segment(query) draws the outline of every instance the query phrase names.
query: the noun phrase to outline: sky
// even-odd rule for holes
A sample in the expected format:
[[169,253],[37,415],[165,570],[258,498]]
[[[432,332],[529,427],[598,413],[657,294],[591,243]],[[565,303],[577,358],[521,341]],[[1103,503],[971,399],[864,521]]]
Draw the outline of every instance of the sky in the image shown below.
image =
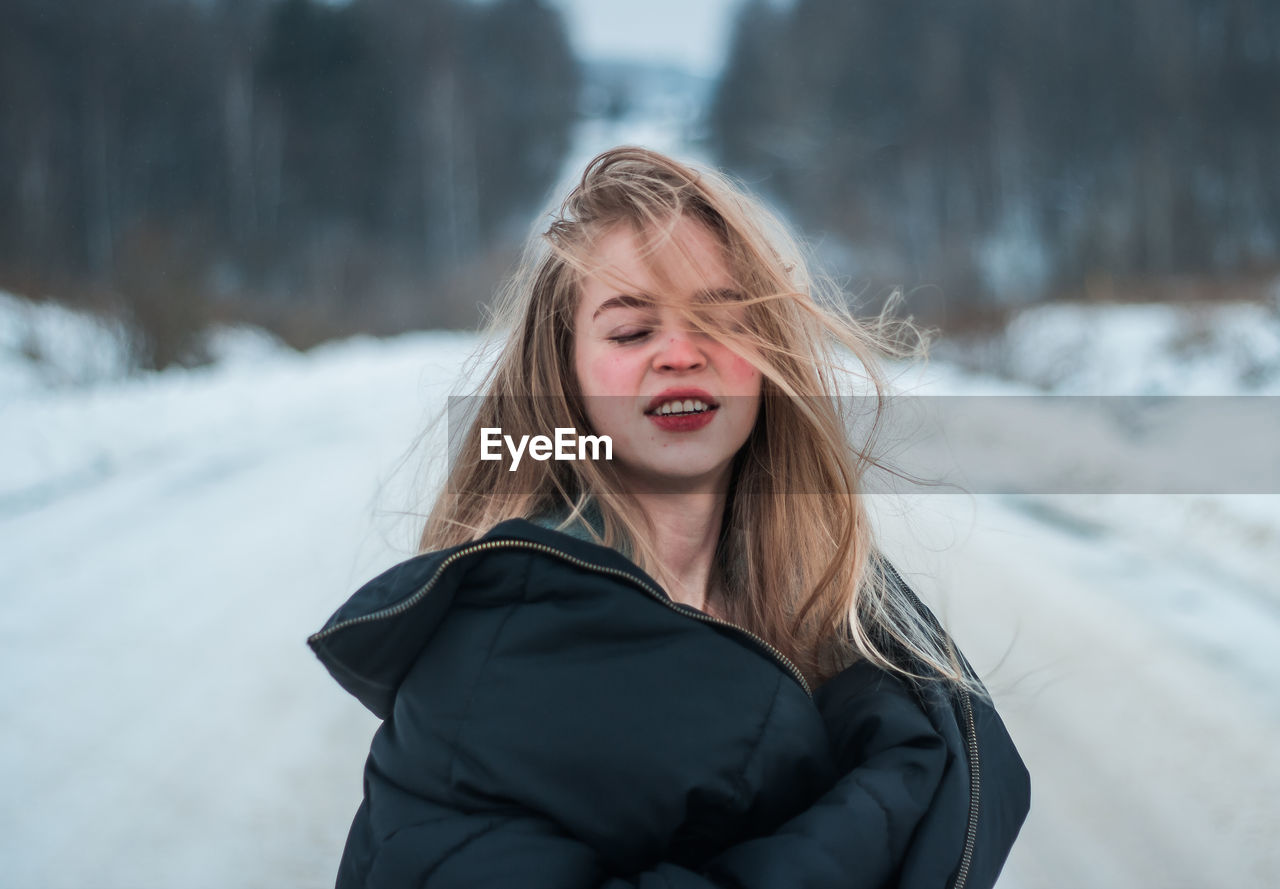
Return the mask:
[[610,57],[675,63],[695,73],[708,76],[716,74],[724,59],[734,14],[743,0],[568,0],[554,0],[564,13],[571,40],[577,52],[587,59]]

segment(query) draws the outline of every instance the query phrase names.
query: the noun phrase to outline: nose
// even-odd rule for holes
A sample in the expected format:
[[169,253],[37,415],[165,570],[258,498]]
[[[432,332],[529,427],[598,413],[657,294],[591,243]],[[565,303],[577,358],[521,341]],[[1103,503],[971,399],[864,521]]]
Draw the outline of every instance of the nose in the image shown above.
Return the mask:
[[692,334],[686,330],[669,330],[663,334],[659,349],[654,357],[654,369],[682,371],[699,369],[706,364],[706,357],[701,347]]

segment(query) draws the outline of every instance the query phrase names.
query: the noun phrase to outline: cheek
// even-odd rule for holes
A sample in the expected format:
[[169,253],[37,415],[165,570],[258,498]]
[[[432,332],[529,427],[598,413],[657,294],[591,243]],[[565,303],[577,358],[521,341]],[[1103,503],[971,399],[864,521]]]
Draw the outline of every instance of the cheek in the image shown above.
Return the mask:
[[749,361],[737,355],[730,355],[725,365],[726,382],[730,383],[735,389],[758,391],[762,379],[761,374]]
[[599,353],[585,356],[580,369],[584,376],[581,383],[583,394],[587,396],[585,408],[594,434],[607,434],[615,438],[615,446],[627,436],[626,430],[633,411],[634,396],[638,393],[638,383],[633,369],[625,357],[616,354]]
[[643,367],[638,368],[636,360],[616,350],[595,349],[587,348],[578,356],[577,367],[581,387],[584,395],[595,396],[635,396],[639,387],[639,378],[643,376]]

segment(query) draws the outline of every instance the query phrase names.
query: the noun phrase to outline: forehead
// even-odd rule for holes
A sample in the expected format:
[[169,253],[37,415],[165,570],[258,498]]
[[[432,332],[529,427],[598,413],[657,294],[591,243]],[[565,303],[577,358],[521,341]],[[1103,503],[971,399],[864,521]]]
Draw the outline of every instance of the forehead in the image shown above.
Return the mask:
[[621,225],[609,230],[598,239],[589,258],[590,270],[582,279],[584,303],[602,300],[620,292],[686,297],[699,291],[732,287],[734,282],[719,240],[703,223],[682,216],[668,229],[635,231],[630,225]]

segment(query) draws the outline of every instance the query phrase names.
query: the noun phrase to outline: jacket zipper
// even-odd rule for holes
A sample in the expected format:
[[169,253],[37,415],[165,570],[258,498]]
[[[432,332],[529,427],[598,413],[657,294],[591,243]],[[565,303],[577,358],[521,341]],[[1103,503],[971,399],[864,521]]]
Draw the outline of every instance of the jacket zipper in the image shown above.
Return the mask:
[[[980,808],[981,774],[975,722],[971,695],[967,690],[961,693],[960,702],[963,713],[970,782],[970,798],[965,840],[961,860],[952,889],[964,889],[970,869],[975,848]],[[924,609],[924,604],[887,559],[883,559],[884,565],[900,586],[911,598],[918,609]],[[948,634],[942,633],[950,649],[953,644]]]
[[623,579],[676,612],[708,623],[729,628],[750,638],[766,651],[797,681],[808,696],[812,698],[810,686],[800,670],[778,649],[754,633],[731,622],[714,617],[693,607],[674,602],[666,594],[644,581],[623,570],[588,562],[541,543],[522,540],[505,539],[479,542],[464,547],[445,558],[425,584],[402,602],[381,610],[342,621],[311,636],[308,642],[318,642],[339,631],[354,625],[393,617],[403,613],[416,605],[428,594],[448,567],[463,557],[482,551],[504,548],[529,549],[550,555],[585,569]]
[[976,841],[980,801],[980,767],[972,702],[969,692],[964,691],[961,701],[967,727],[967,737],[971,791],[968,822],[965,845],[960,866],[953,889],[964,889],[971,863]]

